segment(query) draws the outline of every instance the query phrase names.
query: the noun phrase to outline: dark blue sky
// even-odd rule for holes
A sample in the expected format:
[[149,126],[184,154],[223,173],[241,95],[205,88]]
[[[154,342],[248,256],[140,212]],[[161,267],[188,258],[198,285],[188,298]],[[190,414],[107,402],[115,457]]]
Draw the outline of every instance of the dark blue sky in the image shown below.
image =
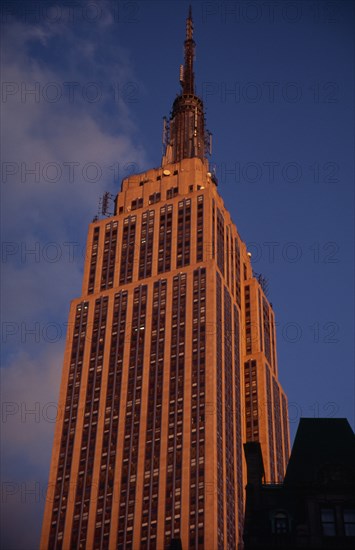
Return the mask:
[[[97,211],[98,197],[106,190],[117,193],[121,179],[134,169],[139,171],[161,164],[162,117],[169,114],[174,97],[179,91],[178,76],[183,57],[183,43],[188,1],[126,1],[114,2],[3,2],[2,84],[2,155],[3,231],[2,266],[4,271],[2,340],[3,346],[3,482],[4,492],[2,547],[8,550],[33,550],[38,544],[60,378],[69,301],[80,294],[85,240],[88,224]],[[300,416],[346,416],[354,429],[354,42],[354,3],[349,1],[194,1],[192,5],[195,30],[197,92],[204,98],[208,129],[213,133],[213,157],[221,195],[252,255],[254,270],[269,279],[269,294],[278,322],[279,377],[288,396],[292,438]]]

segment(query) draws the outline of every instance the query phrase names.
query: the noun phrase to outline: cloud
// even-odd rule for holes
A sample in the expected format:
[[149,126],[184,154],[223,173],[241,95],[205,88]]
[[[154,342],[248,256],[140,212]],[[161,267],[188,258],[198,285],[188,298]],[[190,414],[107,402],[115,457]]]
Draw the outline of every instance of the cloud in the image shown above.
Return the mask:
[[[50,25],[46,19],[33,26],[14,19],[5,27],[6,45],[3,63],[3,125],[7,130],[3,145],[2,190],[6,208],[3,212],[3,239],[2,259],[5,276],[6,319],[23,318],[26,303],[36,314],[48,310],[49,296],[67,298],[60,289],[77,288],[83,261],[82,249],[84,245],[87,225],[96,213],[99,196],[106,190],[118,192],[118,183],[131,165],[142,166],[146,161],[144,152],[137,140],[138,131],[129,105],[121,95],[116,96],[114,85],[135,82],[128,55],[114,40],[114,27],[105,1],[103,16],[90,34],[84,24],[73,26],[65,21],[60,25]],[[65,247],[67,242],[76,243],[81,249],[77,262],[70,266]],[[57,261],[51,261],[45,253],[49,243],[60,250]],[[105,29],[105,37],[98,39],[102,25]],[[115,64],[111,62],[115,51]],[[58,48],[62,52],[58,59]]]
[[[7,369],[2,369],[1,380],[3,397],[2,402],[2,501],[1,518],[3,527],[2,532],[2,547],[8,550],[31,550],[38,547],[39,536],[48,479],[49,466],[55,418],[58,413],[57,404],[63,355],[63,341],[52,344],[42,341],[39,353],[30,355],[22,351],[9,358]],[[21,525],[20,531],[17,525]]]
[[48,441],[53,437],[53,427],[57,412],[57,404],[63,357],[63,342],[51,344],[42,341],[41,351],[35,357],[31,357],[26,353],[21,351],[10,358],[8,368],[2,370],[2,383],[4,399],[2,405],[3,440],[6,446],[4,450],[7,461],[16,460],[26,450],[25,461],[36,468],[48,468]]
[[33,499],[22,500],[20,488],[38,482],[46,484],[54,429],[53,416],[55,409],[48,404],[57,402],[62,365],[66,322],[70,300],[80,294],[87,226],[97,211],[98,200],[103,191],[118,192],[120,181],[132,166],[143,167],[147,161],[145,152],[139,141],[139,127],[132,113],[133,101],[138,101],[137,92],[144,93],[144,89],[136,79],[128,51],[119,45],[110,2],[100,2],[101,17],[93,24],[83,18],[73,22],[64,18],[56,24],[50,22],[52,16],[25,20],[11,15],[4,26],[4,45],[2,56],[2,126],[7,129],[3,139],[2,156],[3,240],[2,250],[3,286],[2,340],[3,356],[1,372],[2,386],[3,483],[12,483],[16,491],[6,499],[3,509],[3,545],[8,549],[33,550],[38,544],[43,502],[34,507]]

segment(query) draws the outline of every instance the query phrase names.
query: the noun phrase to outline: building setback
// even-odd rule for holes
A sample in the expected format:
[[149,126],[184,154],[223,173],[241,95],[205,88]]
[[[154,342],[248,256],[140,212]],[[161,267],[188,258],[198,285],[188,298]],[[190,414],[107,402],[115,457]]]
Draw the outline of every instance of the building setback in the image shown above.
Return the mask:
[[173,540],[184,549],[230,549],[242,547],[246,470],[242,444],[247,441],[260,441],[267,481],[282,481],[289,454],[289,432],[287,416],[287,400],[278,380],[274,313],[259,281],[254,277],[248,252],[217,190],[217,180],[210,170],[207,158],[208,141],[202,100],[195,95],[193,64],[194,46],[191,10],[187,19],[184,64],[180,71],[181,94],[174,101],[171,117],[165,128],[165,151],[161,167],[125,178],[115,201],[114,216],[94,221],[89,227],[82,293],[71,305],[59,404],[60,412],[56,428],[40,549],[167,549]]

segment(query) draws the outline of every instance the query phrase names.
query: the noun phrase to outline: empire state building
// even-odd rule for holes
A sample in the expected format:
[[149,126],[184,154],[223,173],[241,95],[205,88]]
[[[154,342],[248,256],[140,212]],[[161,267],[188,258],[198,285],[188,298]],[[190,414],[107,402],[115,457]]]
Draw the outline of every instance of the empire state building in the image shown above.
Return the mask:
[[242,548],[243,517],[246,470],[242,443],[259,440],[262,449],[266,482],[282,481],[289,454],[289,430],[287,416],[287,400],[278,380],[274,313],[258,279],[253,274],[248,251],[218,191],[217,181],[207,161],[209,136],[205,126],[203,101],[195,94],[193,22],[190,10],[187,20],[184,64],[180,70],[181,91],[174,101],[170,118],[165,125],[165,152],[160,166],[125,178],[115,200],[114,215],[90,223],[81,296],[71,303],[57,419],[41,542],[41,550],[97,549],[166,549],[170,546],[205,550]]

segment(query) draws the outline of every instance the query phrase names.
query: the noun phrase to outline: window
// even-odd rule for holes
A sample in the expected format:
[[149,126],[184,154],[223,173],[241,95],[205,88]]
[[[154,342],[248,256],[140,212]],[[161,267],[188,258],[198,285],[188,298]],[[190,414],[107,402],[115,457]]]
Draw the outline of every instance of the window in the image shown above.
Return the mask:
[[136,216],[130,216],[124,220],[121,254],[120,279],[120,284],[125,284],[132,281],[134,260],[135,244]]
[[[225,329],[224,340],[224,363],[225,385],[224,391],[225,403],[224,402],[225,412],[224,419],[226,434],[233,434],[233,418],[234,414],[233,391],[233,378],[232,371],[233,367],[232,358],[232,305],[231,296],[226,286],[224,286],[224,325]],[[232,438],[226,436],[225,441],[225,450],[226,466],[225,470],[226,484],[226,499],[227,535],[227,548],[233,548],[235,539],[235,499],[234,488],[235,484],[234,471],[234,447]]]
[[245,373],[245,407],[247,419],[246,424],[246,433],[247,441],[251,441],[258,439],[259,433],[258,417],[257,398],[258,393],[257,390],[257,378],[256,361],[252,360],[244,363]]
[[218,539],[221,543],[221,547],[224,547],[224,493],[223,470],[223,451],[224,443],[223,438],[224,434],[223,423],[222,398],[222,371],[223,367],[222,350],[222,290],[221,277],[217,271],[216,276],[217,289],[216,296],[216,319],[217,323],[216,332],[216,379],[217,401],[217,449],[217,519]]
[[224,219],[222,214],[218,208],[217,210],[217,264],[223,276],[224,274],[224,259],[225,255],[224,242]]
[[170,543],[171,533],[180,531],[180,519],[182,468],[182,456],[183,436],[182,432],[183,416],[184,380],[184,363],[186,299],[186,284],[187,278],[186,274],[182,273],[173,278],[172,307],[172,326],[170,356],[169,410],[168,415],[169,421],[167,459],[168,464],[166,482],[165,511],[165,540],[167,547]]
[[191,199],[187,199],[178,203],[178,219],[177,242],[177,267],[182,267],[190,264],[190,245],[191,223]]
[[108,306],[108,296],[95,300],[94,320],[91,337],[90,366],[95,364],[95,369],[89,369],[85,401],[85,406],[83,411],[88,421],[84,426],[82,434],[82,438],[80,454],[80,463],[84,465],[83,469],[79,471],[78,477],[76,481],[76,492],[74,504],[74,517],[71,543],[70,547],[77,547],[79,542],[86,541],[88,522],[88,516],[85,501],[90,498],[91,483],[93,468],[93,459],[96,441],[97,425],[95,418],[98,413],[99,405],[99,397],[101,390],[101,383],[103,356],[103,343],[105,339],[106,325]]
[[65,409],[65,422],[61,438],[60,449],[60,458],[57,473],[57,478],[54,499],[56,504],[53,508],[49,543],[49,547],[54,547],[56,540],[62,539],[66,514],[66,506],[69,490],[69,484],[64,480],[69,479],[69,474],[71,467],[75,432],[77,417],[76,413],[70,414],[71,406],[75,409],[79,397],[82,364],[85,347],[88,312],[89,305],[87,301],[77,305],[76,311],[72,349],[69,375],[77,380],[76,384],[70,383],[68,384],[66,400],[67,405]]
[[170,205],[166,205],[160,209],[159,239],[158,260],[158,273],[169,271],[171,267],[171,258],[172,236],[172,221],[173,207],[170,203]]
[[321,520],[322,532],[324,536],[336,536],[335,513],[334,509],[330,508],[322,508],[321,511]]
[[203,195],[200,195],[197,199],[197,236],[196,261],[203,261],[203,206],[204,208],[203,201]]
[[95,540],[95,547],[100,547],[101,541],[104,537],[108,537],[113,495],[112,488],[114,481],[115,451],[117,443],[122,372],[125,338],[126,316],[128,295],[127,291],[122,291],[114,296],[114,302],[112,324],[112,333],[110,349],[106,398],[105,419],[105,427],[101,455],[101,470],[98,498],[99,504],[96,515]]
[[98,255],[98,251],[99,235],[100,229],[99,227],[95,227],[93,236],[91,256],[90,267],[89,279],[88,294],[92,294],[94,292],[95,280],[96,271]]
[[289,524],[287,515],[283,512],[279,512],[274,515],[274,522],[273,529],[274,533],[279,534],[284,534],[288,532],[289,530]]
[[236,237],[235,240],[235,246],[234,250],[235,254],[235,286],[236,284],[235,290],[237,303],[240,308],[241,302],[241,277],[240,268],[241,264],[240,259],[240,251],[238,241]]
[[131,202],[131,210],[135,210],[139,208],[143,207],[143,198],[137,198]]
[[147,293],[147,285],[142,285],[134,289],[130,347],[127,389],[127,401],[123,451],[120,496],[118,542],[118,548],[132,547],[133,537],[133,526],[135,511],[135,502],[134,497],[136,490],[136,468],[138,457],[139,428],[141,412],[141,385],[143,369],[143,363],[146,315]]
[[161,280],[154,283],[152,318],[152,329],[149,372],[149,384],[146,437],[144,489],[144,497],[142,512],[142,523],[141,542],[156,537],[156,531],[158,500],[159,467],[160,457],[160,436],[162,407],[163,385],[165,321],[166,308],[167,280]]
[[351,508],[353,509],[344,509],[343,513],[344,531],[346,536],[350,536],[354,537],[355,535],[355,508]]
[[149,204],[153,204],[159,202],[161,198],[161,196],[160,192],[156,192],[149,196]]
[[169,199],[170,199],[177,195],[178,193],[178,187],[173,187],[169,189],[168,189],[166,194],[166,198]]
[[113,286],[114,272],[115,265],[116,253],[118,230],[118,221],[106,224],[104,240],[104,245],[102,266],[101,279],[101,284],[100,289],[102,290],[110,288]]
[[154,220],[154,210],[146,211],[142,216],[141,238],[140,247],[139,272],[139,277],[140,279],[151,276],[152,265],[153,249]]

